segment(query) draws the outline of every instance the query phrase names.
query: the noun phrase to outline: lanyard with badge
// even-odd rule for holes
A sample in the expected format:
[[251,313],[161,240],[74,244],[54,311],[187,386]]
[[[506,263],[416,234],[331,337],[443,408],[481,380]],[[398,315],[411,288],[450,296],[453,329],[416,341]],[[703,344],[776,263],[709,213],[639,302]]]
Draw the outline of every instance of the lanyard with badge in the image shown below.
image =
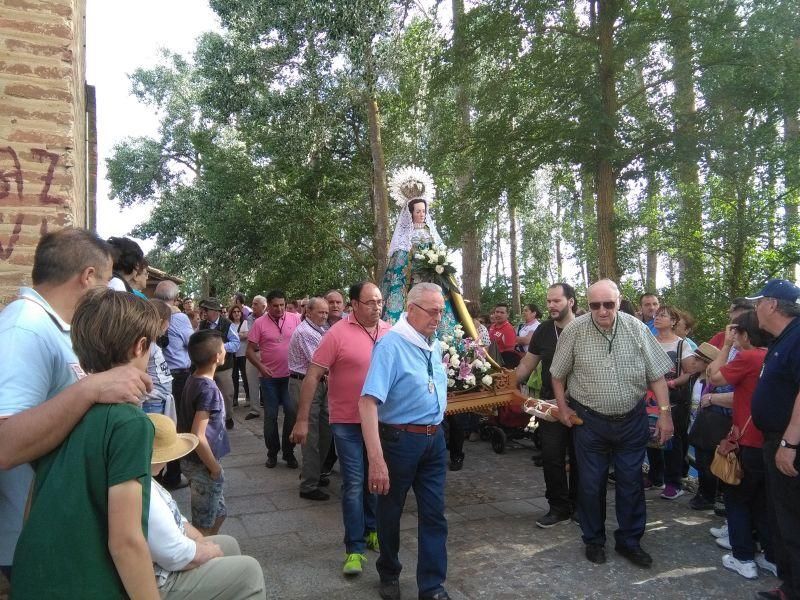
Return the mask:
[[[270,319],[275,325],[278,330],[279,335],[278,342],[283,342],[284,338],[283,337],[282,330],[285,324],[285,317],[280,318],[275,320],[271,315],[268,315]],[[283,321],[282,326],[279,322]]]
[[431,395],[434,391],[433,367],[432,358],[433,352],[431,351],[427,352],[421,348],[420,349],[427,362],[428,386],[428,390]]

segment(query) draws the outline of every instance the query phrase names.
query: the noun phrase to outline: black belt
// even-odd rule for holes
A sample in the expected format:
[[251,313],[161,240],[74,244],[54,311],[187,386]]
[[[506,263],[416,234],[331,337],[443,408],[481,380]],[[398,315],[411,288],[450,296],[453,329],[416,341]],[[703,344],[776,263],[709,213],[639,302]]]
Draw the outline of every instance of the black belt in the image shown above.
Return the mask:
[[580,403],[572,397],[569,397],[569,401],[579,406],[581,409],[586,411],[591,416],[604,420],[614,422],[621,422],[627,420],[636,413],[641,410],[641,403],[637,403],[635,407],[626,413],[618,415],[611,415],[600,413]]
[[412,433],[423,434],[430,436],[435,434],[441,425],[433,424],[428,425],[420,424],[391,424],[383,423],[381,424],[396,429]]
[[305,378],[305,374],[303,374],[295,372],[291,372],[289,376],[291,378],[299,380],[303,380]]
[[178,369],[171,369],[170,372],[173,376],[177,374],[190,373],[190,369],[188,368],[182,368]]

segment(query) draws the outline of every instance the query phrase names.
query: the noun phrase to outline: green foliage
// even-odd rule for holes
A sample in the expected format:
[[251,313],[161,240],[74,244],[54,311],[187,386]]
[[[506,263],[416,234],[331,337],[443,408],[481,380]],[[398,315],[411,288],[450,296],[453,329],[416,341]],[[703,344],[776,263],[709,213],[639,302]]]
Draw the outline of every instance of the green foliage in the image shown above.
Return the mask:
[[[578,0],[484,0],[468,3],[460,38],[437,18],[438,1],[344,0],[340,2],[211,0],[225,31],[202,36],[192,60],[166,53],[158,66],[133,74],[132,92],[160,116],[158,136],[125,140],[108,161],[112,195],[123,204],[154,202],[153,217],[136,232],[156,239],[155,257],[199,287],[207,281],[223,292],[239,287],[249,293],[280,285],[292,295],[341,286],[369,275],[374,265],[372,165],[364,100],[368,94],[378,99],[387,169],[413,162],[430,169],[438,185],[437,203],[432,208],[445,244],[455,249],[465,231],[482,232],[484,257],[499,273],[482,292],[483,307],[510,300],[510,280],[497,264],[507,262],[509,201],[517,209],[522,300],[543,303],[547,285],[561,277],[583,291],[599,272],[595,169],[601,158],[611,159],[616,190],[613,226],[624,294],[636,299],[658,261],[664,299],[696,314],[699,340],[720,328],[728,299],[753,290],[767,278],[788,273],[800,259],[797,210],[800,193],[800,135],[788,136],[786,127],[800,118],[800,57],[795,0],[653,0],[616,2],[611,65],[616,102],[610,117],[602,101],[596,4]],[[456,177],[464,175],[468,164],[465,194],[457,194]],[[465,104],[471,125],[464,127]]]

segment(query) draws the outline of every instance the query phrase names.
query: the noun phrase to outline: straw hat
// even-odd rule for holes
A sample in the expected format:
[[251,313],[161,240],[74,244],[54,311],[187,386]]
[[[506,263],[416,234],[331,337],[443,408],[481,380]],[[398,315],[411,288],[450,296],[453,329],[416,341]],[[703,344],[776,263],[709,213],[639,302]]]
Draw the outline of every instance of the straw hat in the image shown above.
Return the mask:
[[155,428],[155,434],[151,464],[165,463],[182,457],[193,451],[199,443],[198,437],[190,433],[177,433],[175,423],[167,416],[152,413],[148,415]]
[[719,349],[707,342],[702,342],[699,347],[695,350],[694,355],[705,362],[710,363],[717,358],[719,353]]

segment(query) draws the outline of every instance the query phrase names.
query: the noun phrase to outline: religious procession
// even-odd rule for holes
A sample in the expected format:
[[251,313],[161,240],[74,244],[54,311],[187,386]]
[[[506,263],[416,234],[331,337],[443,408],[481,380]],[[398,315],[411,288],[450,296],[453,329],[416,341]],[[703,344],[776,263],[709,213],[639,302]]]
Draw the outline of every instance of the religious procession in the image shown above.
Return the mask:
[[[800,105],[795,8],[792,3],[614,2],[421,2],[253,3],[187,0],[129,8],[91,0],[0,1],[5,48],[0,84],[0,599],[335,599],[707,598],[800,599],[800,244]],[[147,113],[121,108],[130,97]]]

